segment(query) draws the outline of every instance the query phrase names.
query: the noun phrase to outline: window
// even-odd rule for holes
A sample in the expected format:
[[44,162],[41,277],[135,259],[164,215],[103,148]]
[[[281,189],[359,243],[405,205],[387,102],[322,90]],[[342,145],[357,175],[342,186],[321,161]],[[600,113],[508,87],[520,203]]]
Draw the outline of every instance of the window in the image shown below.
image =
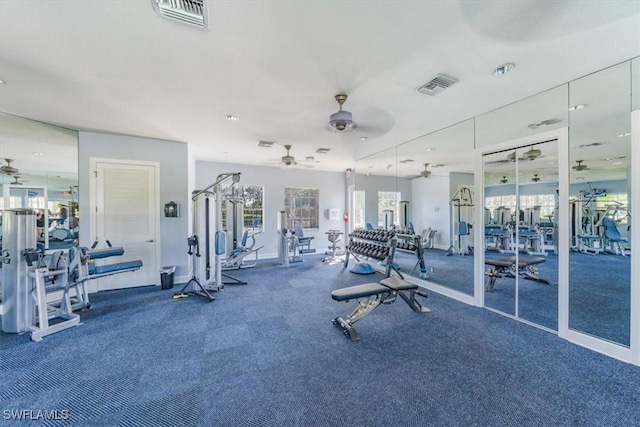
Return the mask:
[[378,194],[378,226],[384,226],[384,210],[392,210],[394,213],[394,224],[398,223],[399,215],[399,210],[400,192],[387,192],[380,191]]
[[554,194],[538,194],[534,195],[520,196],[520,208],[523,209],[532,208],[535,206],[540,206],[540,218],[547,220],[554,215],[554,210],[556,207],[556,202]]
[[[536,206],[540,206],[540,219],[548,220],[550,216],[553,216],[556,205],[556,200],[554,194],[538,194],[536,195],[532,195],[520,196],[520,209],[522,210]],[[501,207],[507,207],[513,216],[515,214],[516,204],[516,196],[512,194],[512,195],[486,197],[485,208],[491,209],[492,219],[494,219],[495,209]]]
[[315,189],[291,187],[285,187],[285,210],[287,221],[286,225],[289,229],[293,229],[295,225],[299,225],[304,229],[315,229],[319,228],[319,211],[318,206],[319,194],[319,190]]
[[243,186],[244,207],[243,218],[245,228],[254,229],[263,229],[263,218],[264,214],[263,209],[263,202],[264,186],[248,186]]
[[354,228],[365,228],[365,192],[360,190],[357,191],[354,191],[354,203],[353,222]]
[[[242,223],[243,228],[255,230],[263,228],[263,218],[264,214],[263,209],[263,202],[264,186],[259,186],[245,185],[240,187],[241,188],[243,204]],[[227,228],[227,208],[232,204],[228,202],[222,203],[222,220],[223,228],[230,232]]]

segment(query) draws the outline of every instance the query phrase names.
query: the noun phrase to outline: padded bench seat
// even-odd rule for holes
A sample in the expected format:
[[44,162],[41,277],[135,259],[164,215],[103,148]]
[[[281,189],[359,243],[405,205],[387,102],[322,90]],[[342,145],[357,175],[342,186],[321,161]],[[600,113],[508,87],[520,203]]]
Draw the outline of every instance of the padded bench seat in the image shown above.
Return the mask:
[[413,290],[418,289],[418,285],[407,282],[395,276],[391,276],[380,281],[380,285],[381,284],[395,291],[409,290]]
[[124,254],[124,250],[121,246],[117,248],[108,248],[102,249],[88,250],[87,253],[90,259],[100,259],[115,256],[121,256]]
[[352,299],[358,299],[359,303],[352,313],[344,319],[340,317],[332,319],[333,324],[342,328],[345,335],[350,337],[353,342],[359,340],[359,336],[353,327],[354,323],[369,313],[382,304],[389,304],[394,302],[398,296],[408,304],[413,311],[420,312],[430,312],[428,308],[422,306],[414,297],[417,295],[427,298],[427,294],[419,289],[418,285],[407,282],[400,278],[394,276],[385,278],[378,283],[371,283],[353,286],[332,291],[332,298],[337,301],[348,301]]
[[334,300],[339,301],[348,301],[355,298],[362,298],[379,294],[381,293],[390,291],[389,287],[376,283],[368,283],[339,289],[332,291],[331,295]]
[[143,264],[141,260],[137,260],[133,261],[123,262],[99,266],[94,266],[89,268],[89,275],[102,275],[120,272],[121,271],[132,270],[141,268]]
[[[485,265],[493,267],[484,274],[488,276],[488,280],[485,286],[485,291],[492,292],[497,279],[506,276],[513,277],[516,273],[515,268],[516,257],[513,256],[496,259],[485,259]],[[547,284],[552,284],[549,280],[540,277],[536,265],[546,262],[546,258],[542,257],[518,257],[518,262],[517,273],[522,275],[526,278]]]
[[[515,256],[510,256],[512,257],[508,257],[497,259],[489,259],[485,260],[485,264],[497,267],[501,267],[505,268],[509,267],[515,263]],[[534,265],[542,263],[547,260],[543,257],[519,257],[518,262],[519,269],[530,265]]]

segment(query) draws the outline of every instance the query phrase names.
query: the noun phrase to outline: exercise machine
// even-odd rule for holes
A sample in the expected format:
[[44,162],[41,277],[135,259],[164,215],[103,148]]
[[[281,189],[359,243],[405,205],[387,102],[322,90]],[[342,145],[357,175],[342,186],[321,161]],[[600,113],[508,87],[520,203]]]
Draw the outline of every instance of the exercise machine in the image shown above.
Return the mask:
[[[263,232],[259,230],[252,233],[245,229],[239,245],[231,251],[231,253],[222,262],[220,267],[224,270],[250,268],[256,266],[258,261],[258,251],[264,247],[262,246],[256,247],[256,240],[255,236]],[[255,257],[249,263],[245,263],[245,259],[253,255]],[[249,244],[249,240],[252,242]]]
[[17,333],[30,332],[32,341],[41,341],[44,337],[80,324],[80,316],[73,311],[91,308],[87,291],[86,282],[103,277],[137,270],[142,267],[142,261],[137,260],[104,265],[96,265],[95,260],[124,254],[124,249],[111,247],[104,249],[93,250],[83,247],[72,247],[66,256],[63,251],[56,251],[46,257],[42,252],[34,248],[36,223],[35,212],[29,209],[8,209],[4,211],[3,224],[2,284],[3,290],[2,332]]
[[340,253],[341,248],[337,246],[337,243],[341,241],[342,239],[343,232],[339,230],[331,230],[326,233],[328,239],[331,244],[328,248],[328,251],[324,254],[329,255],[323,259],[323,262],[331,263],[340,262],[344,262],[344,259],[339,257],[345,253]]
[[460,186],[448,203],[451,208],[452,222],[452,244],[447,253],[447,257],[455,253],[462,255],[467,255],[472,253],[472,245],[470,241],[470,237],[473,218],[473,193],[471,187]]
[[[188,250],[191,261],[192,276],[179,292],[172,295],[174,299],[186,298],[191,295],[199,296],[209,302],[215,299],[209,291],[221,291],[226,284],[245,284],[247,283],[222,273],[222,258],[226,252],[226,234],[222,226],[222,207],[223,199],[228,195],[233,197],[237,184],[240,180],[240,172],[221,173],[213,183],[201,190],[197,190],[192,193],[192,234],[187,238]],[[230,279],[225,281],[223,277]]]
[[304,255],[308,253],[315,253],[315,249],[310,249],[310,244],[314,237],[305,236],[300,226],[294,226],[294,230],[287,229],[287,216],[284,210],[277,211],[277,232],[278,236],[277,243],[278,263],[288,267],[290,264],[304,261]]

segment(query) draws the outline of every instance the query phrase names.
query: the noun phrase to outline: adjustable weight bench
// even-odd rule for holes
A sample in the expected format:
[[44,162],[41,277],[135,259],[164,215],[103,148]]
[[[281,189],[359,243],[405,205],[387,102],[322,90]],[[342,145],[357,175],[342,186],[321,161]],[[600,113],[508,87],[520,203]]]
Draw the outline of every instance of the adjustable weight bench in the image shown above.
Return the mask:
[[352,341],[359,341],[359,336],[353,327],[353,324],[375,309],[381,304],[391,304],[396,300],[398,295],[408,304],[411,309],[417,312],[430,312],[430,310],[419,303],[415,298],[416,294],[425,298],[428,296],[424,291],[418,289],[418,285],[412,284],[396,277],[388,277],[377,283],[371,283],[334,290],[331,295],[334,300],[347,302],[352,299],[358,300],[358,305],[354,311],[344,319],[340,317],[332,319],[333,324],[342,328],[345,336],[349,336]]
[[516,256],[511,256],[498,259],[486,259],[484,264],[491,267],[485,274],[488,278],[485,288],[485,292],[492,292],[497,279],[504,277],[513,277],[517,274],[524,276],[524,278],[551,285],[551,281],[540,277],[537,265],[546,262],[545,258],[541,257],[519,257],[516,269]]

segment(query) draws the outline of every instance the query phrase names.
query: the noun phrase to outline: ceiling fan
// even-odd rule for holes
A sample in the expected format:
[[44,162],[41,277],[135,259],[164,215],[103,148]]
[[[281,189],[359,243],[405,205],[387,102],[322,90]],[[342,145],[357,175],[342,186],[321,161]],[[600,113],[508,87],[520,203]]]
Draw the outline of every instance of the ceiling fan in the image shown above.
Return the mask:
[[524,153],[523,153],[521,161],[522,160],[529,160],[531,161],[536,159],[541,156],[542,153],[541,150],[531,147],[529,150]]
[[583,165],[584,160],[577,160],[577,165],[576,165],[571,168],[576,171],[581,171],[588,170],[588,166],[587,165]]
[[14,181],[8,184],[13,185],[22,185],[25,183],[19,181],[20,175],[18,174],[13,174]]
[[424,171],[422,171],[420,172],[420,176],[424,178],[428,178],[431,174],[431,171],[428,171],[427,168],[429,164],[430,163],[424,163],[424,167],[425,167]]
[[328,125],[329,130],[333,130],[337,132],[342,132],[354,129],[358,127],[357,123],[353,121],[351,112],[342,109],[343,105],[348,97],[345,93],[341,93],[334,96],[339,105],[339,111],[330,115],[330,119]]
[[539,174],[534,174],[534,175],[531,180],[533,182],[539,182],[541,178],[537,175]]
[[[517,158],[520,161],[528,160],[531,161],[538,159],[542,154],[541,150],[531,147],[529,150],[522,154],[522,157]],[[506,159],[491,161],[487,162],[487,164],[493,164],[502,163],[515,162],[516,159],[516,151],[512,151],[507,155]]]
[[6,162],[6,165],[1,166],[0,169],[0,173],[8,175],[13,175],[18,174],[19,170],[11,165],[11,163],[15,160],[13,159],[7,159],[9,158],[3,160]]
[[506,176],[503,176],[501,180],[500,179],[500,183],[505,184],[508,182],[508,178],[507,180]]
[[290,145],[284,145],[285,149],[286,149],[287,153],[286,155],[281,157],[281,162],[288,166],[289,166],[293,164],[296,164],[295,159],[295,157],[290,155],[290,149],[293,147]]

